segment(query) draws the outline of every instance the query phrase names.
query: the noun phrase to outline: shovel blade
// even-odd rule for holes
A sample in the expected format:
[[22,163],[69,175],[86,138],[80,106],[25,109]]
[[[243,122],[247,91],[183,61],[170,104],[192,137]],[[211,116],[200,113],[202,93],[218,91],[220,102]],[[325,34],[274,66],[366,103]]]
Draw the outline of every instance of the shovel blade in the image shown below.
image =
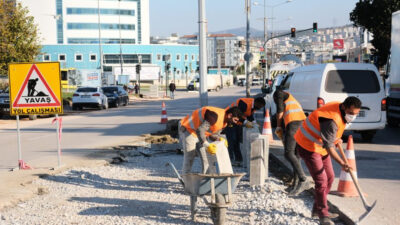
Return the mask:
[[366,208],[365,206],[366,212],[359,217],[357,224],[358,224],[368,216],[372,211],[376,205],[377,201],[376,201],[370,206],[366,206]]

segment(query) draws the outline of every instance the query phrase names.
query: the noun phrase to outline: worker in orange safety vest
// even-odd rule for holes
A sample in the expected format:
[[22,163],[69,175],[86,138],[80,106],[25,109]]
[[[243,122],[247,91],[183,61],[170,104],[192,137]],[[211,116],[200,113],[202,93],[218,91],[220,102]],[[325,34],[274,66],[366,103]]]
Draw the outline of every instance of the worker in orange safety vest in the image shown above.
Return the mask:
[[356,118],[361,108],[362,103],[357,97],[349,96],[342,103],[338,102],[331,102],[319,108],[312,112],[297,131],[295,135],[295,139],[297,143],[296,148],[300,156],[304,161],[315,183],[314,206],[313,204],[312,216],[320,219],[320,224],[327,225],[334,225],[332,219],[338,217],[338,214],[330,213],[327,202],[327,197],[335,177],[332,166],[331,157],[340,164],[344,171],[348,172],[351,168],[338,154],[335,149],[337,146],[342,144],[342,136],[347,124],[352,123]]

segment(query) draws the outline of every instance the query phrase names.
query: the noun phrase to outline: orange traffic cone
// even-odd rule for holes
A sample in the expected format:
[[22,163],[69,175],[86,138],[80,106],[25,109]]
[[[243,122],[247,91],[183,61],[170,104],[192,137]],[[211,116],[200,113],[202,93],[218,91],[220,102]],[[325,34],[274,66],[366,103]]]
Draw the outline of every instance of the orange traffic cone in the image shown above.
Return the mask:
[[25,170],[32,169],[31,167],[22,160],[18,160],[19,165],[19,169],[21,170]]
[[161,119],[161,124],[166,124],[168,121],[166,109],[166,106],[164,102],[162,102],[162,106]]
[[269,142],[273,142],[274,141],[272,131],[270,119],[269,112],[268,108],[266,111],[263,127],[262,134],[263,135],[267,135],[269,140]]
[[[336,191],[332,193],[343,197],[355,197],[359,196],[359,195],[350,174],[341,169],[341,170],[338,187],[337,191]],[[350,167],[353,168],[353,175],[354,173],[356,180],[357,178],[357,174],[355,156],[354,146],[353,142],[353,138],[351,135],[348,137],[347,148],[345,151],[345,154],[348,161]]]

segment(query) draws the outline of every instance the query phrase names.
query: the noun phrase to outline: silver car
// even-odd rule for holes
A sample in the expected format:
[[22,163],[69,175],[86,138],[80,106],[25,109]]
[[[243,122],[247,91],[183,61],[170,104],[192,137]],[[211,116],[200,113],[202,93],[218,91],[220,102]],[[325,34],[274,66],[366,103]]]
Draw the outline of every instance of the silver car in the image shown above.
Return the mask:
[[108,102],[107,97],[103,92],[103,90],[99,87],[81,87],[77,89],[73,95],[72,102],[72,109],[75,110],[81,109],[84,107],[88,107],[102,109],[107,109],[108,107]]

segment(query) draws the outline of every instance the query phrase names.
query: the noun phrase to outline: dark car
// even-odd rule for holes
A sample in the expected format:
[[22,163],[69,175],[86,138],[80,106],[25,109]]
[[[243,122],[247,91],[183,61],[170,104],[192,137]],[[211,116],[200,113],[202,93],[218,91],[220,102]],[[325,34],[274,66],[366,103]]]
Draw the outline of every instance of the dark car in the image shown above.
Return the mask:
[[[8,116],[10,116],[10,102],[9,91],[7,87],[4,91],[0,92],[0,118]],[[29,119],[31,120],[35,120],[37,117],[37,115],[29,115]]]
[[9,101],[9,93],[8,88],[6,89],[0,93],[0,116],[2,117],[10,114]]
[[129,101],[129,97],[127,92],[124,90],[122,86],[105,86],[107,87],[102,87],[102,89],[105,95],[107,96],[108,100],[108,104],[111,106],[118,107],[121,105],[125,106],[128,105]]

